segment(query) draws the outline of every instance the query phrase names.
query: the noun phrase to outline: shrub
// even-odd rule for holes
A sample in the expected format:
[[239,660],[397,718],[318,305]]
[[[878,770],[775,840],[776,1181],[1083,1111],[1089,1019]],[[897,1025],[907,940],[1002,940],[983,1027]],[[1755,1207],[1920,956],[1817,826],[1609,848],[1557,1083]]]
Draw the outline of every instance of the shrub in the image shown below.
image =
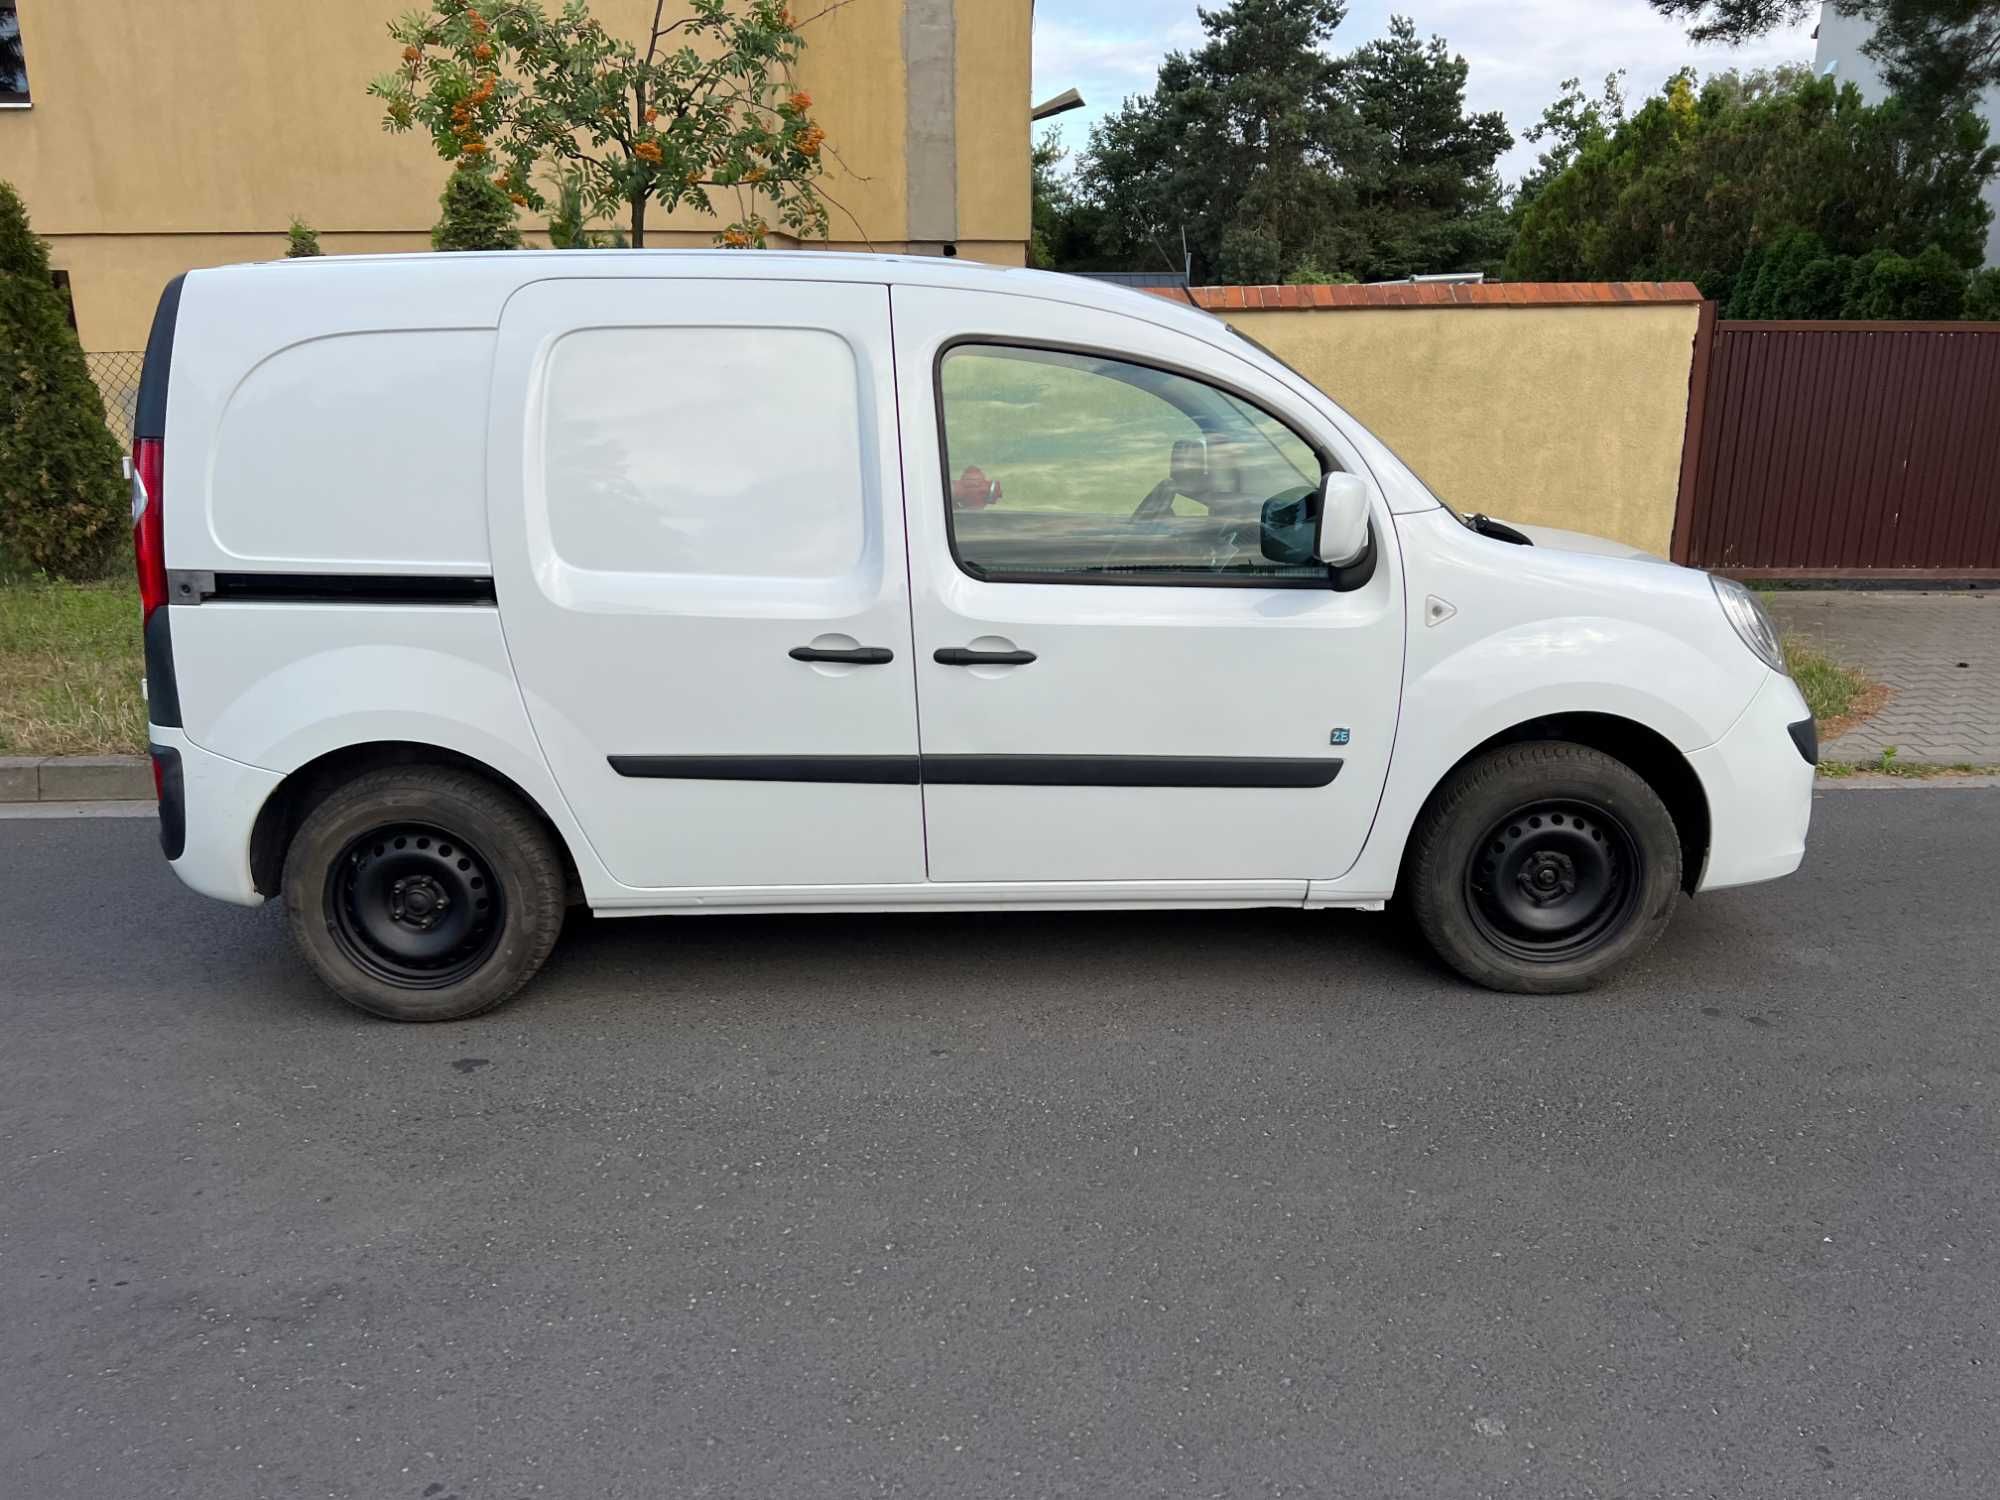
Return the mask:
[[1310,255],[1293,267],[1286,279],[1287,284],[1298,285],[1357,285],[1357,278],[1351,274],[1340,272],[1330,272]]
[[84,580],[100,576],[123,535],[127,504],[119,469],[120,451],[105,422],[102,402],[51,276],[46,246],[33,235],[23,204],[9,183],[0,182],[0,550],[12,563],[64,579]]
[[1940,246],[1932,244],[1912,258],[1879,249],[1860,256],[1831,255],[1817,234],[1800,231],[1750,251],[1735,278],[1724,316],[1731,319],[1860,320],[1952,320],[1964,315],[1969,283],[1964,269]]
[[1982,321],[2000,321],[2000,268],[1989,268],[1976,274],[1969,283],[1964,301],[1964,317],[1969,320]]
[[1935,244],[1913,258],[1875,253],[1856,262],[1856,274],[1843,305],[1842,317],[1881,320],[1958,320],[1963,314],[1968,278],[1956,260]]
[[324,254],[316,231],[294,216],[287,233],[289,242],[285,258],[304,258],[319,257]]
[[1216,272],[1219,282],[1226,285],[1260,285],[1275,284],[1280,280],[1282,264],[1282,244],[1276,235],[1260,227],[1249,225],[1234,225],[1225,231],[1218,256]]
[[454,169],[441,196],[442,217],[432,232],[432,244],[437,251],[483,251],[520,249],[521,241],[514,204],[508,193],[494,181],[489,169],[480,164],[467,164]]
[[549,214],[548,231],[552,247],[559,250],[613,248],[627,248],[628,242],[623,228],[615,227],[608,231],[596,231],[587,227],[590,215],[586,199],[586,181],[581,171],[571,170],[560,173],[555,200]]

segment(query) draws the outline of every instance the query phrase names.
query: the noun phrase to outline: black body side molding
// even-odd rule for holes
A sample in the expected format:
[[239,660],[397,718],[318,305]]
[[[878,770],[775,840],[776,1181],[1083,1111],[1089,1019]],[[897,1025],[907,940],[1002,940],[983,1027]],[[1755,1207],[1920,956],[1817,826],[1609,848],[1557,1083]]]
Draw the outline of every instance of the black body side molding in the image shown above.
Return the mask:
[[615,755],[607,758],[612,769],[621,776],[646,779],[913,785],[1065,786],[1240,789],[1317,789],[1333,784],[1344,763],[1338,758],[1127,757],[964,755],[889,756],[675,756]]
[[493,578],[467,575],[391,575],[219,572],[173,570],[169,572],[168,601],[175,605],[197,605],[205,601],[334,604],[492,604],[497,601]]

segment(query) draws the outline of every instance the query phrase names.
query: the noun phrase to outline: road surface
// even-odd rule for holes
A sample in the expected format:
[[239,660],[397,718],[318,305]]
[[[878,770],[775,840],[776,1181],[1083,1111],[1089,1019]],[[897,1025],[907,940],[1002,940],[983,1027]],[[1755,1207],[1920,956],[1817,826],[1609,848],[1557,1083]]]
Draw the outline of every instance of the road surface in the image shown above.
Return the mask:
[[579,920],[531,991],[489,1019],[428,1029],[373,1023],[323,996],[288,952],[278,913],[208,904],[170,878],[145,821],[0,821],[0,1491],[12,1496],[514,1500],[534,1496],[1413,1496],[1989,1496],[2000,1492],[2000,789],[1825,792],[1806,872],[1787,883],[1685,903],[1665,943],[1608,994],[1517,1000],[1465,990],[1378,916],[1286,913]]

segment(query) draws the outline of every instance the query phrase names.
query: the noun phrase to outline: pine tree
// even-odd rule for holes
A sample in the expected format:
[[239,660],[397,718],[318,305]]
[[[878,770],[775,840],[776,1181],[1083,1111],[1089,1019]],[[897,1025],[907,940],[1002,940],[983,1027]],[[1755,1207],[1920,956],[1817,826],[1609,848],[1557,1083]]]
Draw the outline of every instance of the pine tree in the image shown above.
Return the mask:
[[33,235],[23,204],[10,184],[0,181],[0,551],[13,563],[60,578],[80,580],[99,577],[122,535],[127,511],[118,447],[106,426],[101,397],[89,374],[80,344],[51,276],[47,247]]
[[1092,212],[1100,251],[1126,267],[1177,268],[1184,233],[1200,279],[1263,283],[1295,276],[1302,265],[1368,279],[1483,268],[1504,253],[1509,235],[1495,163],[1512,142],[1501,115],[1465,113],[1466,64],[1440,39],[1421,40],[1409,22],[1396,17],[1386,38],[1337,58],[1330,47],[1346,14],[1345,0],[1236,0],[1198,13],[1208,41],[1197,51],[1168,53],[1151,95],[1134,98],[1096,127],[1075,179],[1076,192]]
[[482,251],[519,249],[521,245],[515,206],[506,191],[495,182],[489,169],[481,164],[462,165],[453,171],[440,198],[443,214],[432,234],[432,244],[437,251]]

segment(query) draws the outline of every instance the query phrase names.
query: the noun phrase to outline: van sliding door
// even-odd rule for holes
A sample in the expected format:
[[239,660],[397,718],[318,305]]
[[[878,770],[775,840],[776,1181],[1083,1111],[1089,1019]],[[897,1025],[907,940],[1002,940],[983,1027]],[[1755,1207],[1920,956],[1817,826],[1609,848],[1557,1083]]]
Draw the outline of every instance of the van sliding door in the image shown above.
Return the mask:
[[529,286],[511,300],[500,330],[487,464],[492,555],[505,635],[530,717],[556,779],[593,847],[619,882],[635,889],[897,884],[925,879],[907,574],[886,287],[870,285],[674,278],[554,280]]

